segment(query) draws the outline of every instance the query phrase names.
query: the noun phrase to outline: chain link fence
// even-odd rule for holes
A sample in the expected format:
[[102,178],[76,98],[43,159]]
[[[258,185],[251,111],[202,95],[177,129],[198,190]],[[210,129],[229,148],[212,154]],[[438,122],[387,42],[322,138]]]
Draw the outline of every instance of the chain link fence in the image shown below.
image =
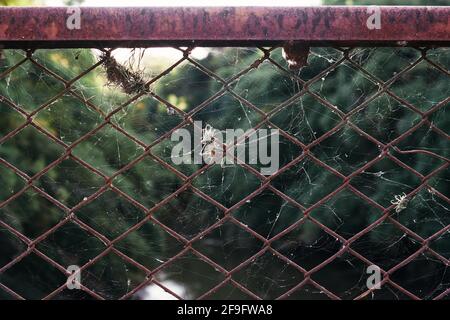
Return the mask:
[[[449,49],[442,46],[407,46],[397,47],[311,46],[306,52],[307,64],[299,70],[290,70],[279,46],[234,48],[173,47],[162,49],[3,49],[0,65],[0,184],[0,296],[4,299],[228,299],[446,299],[450,293],[449,264],[450,251],[449,186]],[[204,131],[207,125],[221,132],[231,129],[276,129],[279,134],[279,165],[275,173],[263,176],[260,163],[211,164],[177,163],[173,162],[174,134],[181,129]],[[77,266],[75,273],[81,277],[78,289],[69,290],[66,279],[73,275],[68,266]],[[380,273],[379,287],[368,287],[369,267],[374,265]],[[205,152],[205,141],[200,151],[191,145],[189,156]],[[246,138],[242,135],[232,142],[238,145]]]

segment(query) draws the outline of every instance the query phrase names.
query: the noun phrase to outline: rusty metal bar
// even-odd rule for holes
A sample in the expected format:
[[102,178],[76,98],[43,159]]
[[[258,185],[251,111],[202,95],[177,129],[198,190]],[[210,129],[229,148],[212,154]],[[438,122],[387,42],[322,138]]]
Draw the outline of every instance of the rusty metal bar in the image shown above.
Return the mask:
[[[102,249],[81,265],[80,272],[86,273],[107,255],[113,254],[145,275],[139,283],[131,285],[120,299],[133,298],[145,287],[153,283],[177,299],[184,298],[159,280],[158,274],[176,265],[179,260],[191,255],[219,273],[213,287],[207,285],[194,297],[198,299],[213,298],[216,292],[230,286],[254,299],[266,298],[237,276],[258,260],[268,253],[300,275],[291,287],[283,286],[274,298],[283,299],[309,286],[332,299],[362,299],[374,293],[375,288],[363,288],[350,294],[323,281],[320,272],[338,271],[333,265],[345,255],[356,259],[365,266],[376,265],[378,260],[367,254],[374,246],[361,250],[355,245],[383,223],[388,223],[414,242],[412,251],[380,269],[383,278],[380,284],[413,299],[441,299],[450,297],[450,285],[442,280],[429,294],[415,289],[395,274],[422,256],[444,271],[450,264],[448,253],[434,245],[450,230],[449,222],[442,220],[442,226],[429,233],[424,233],[395,216],[400,200],[383,204],[352,182],[382,161],[389,161],[420,181],[406,189],[401,201],[411,201],[423,190],[446,205],[450,204],[449,197],[433,179],[439,179],[450,166],[450,159],[420,145],[403,150],[400,144],[424,127],[433,134],[436,140],[449,141],[448,131],[433,121],[450,103],[448,93],[426,110],[395,92],[394,83],[419,77],[418,86],[405,88],[420,92],[450,79],[448,65],[437,59],[433,44],[449,45],[448,9],[443,7],[381,7],[381,29],[370,30],[366,24],[370,14],[367,7],[305,7],[300,8],[81,8],[81,29],[66,28],[67,8],[0,8],[0,44],[7,47],[69,47],[187,45],[249,45],[277,43],[292,39],[327,45],[353,43],[359,45],[407,45],[415,57],[397,69],[390,79],[382,79],[352,54],[360,49],[336,47],[330,50],[339,52],[339,58],[333,59],[325,66],[313,58],[310,64],[318,72],[304,80],[302,73],[289,71],[284,63],[276,62],[277,48],[260,48],[254,59],[240,61],[238,72],[226,78],[204,61],[190,58],[192,48],[182,49],[183,56],[147,81],[146,86],[157,82],[183,63],[189,64],[206,76],[205,85],[215,82],[220,84],[215,92],[202,102],[185,111],[168,101],[158,90],[131,92],[126,101],[103,108],[97,103],[91,90],[84,92],[85,86],[76,87],[76,82],[85,76],[102,77],[108,55],[103,55],[88,68],[81,70],[77,64],[69,65],[76,74],[67,79],[63,75],[65,68],[52,68],[63,60],[57,59],[50,64],[46,53],[32,50],[16,53],[18,59],[3,58],[0,79],[22,90],[21,81],[31,73],[50,77],[56,92],[38,103],[37,108],[30,110],[5,89],[0,95],[0,103],[5,116],[20,116],[24,119],[0,131],[0,147],[7,143],[15,143],[13,139],[24,130],[32,129],[45,136],[49,144],[59,145],[64,150],[37,172],[28,173],[29,161],[24,165],[7,156],[0,157],[0,168],[12,172],[23,182],[23,186],[0,198],[0,210],[14,203],[22,205],[20,196],[32,191],[66,214],[56,223],[35,238],[0,216],[0,229],[22,244],[14,254],[0,262],[0,293],[16,299],[37,298],[18,286],[21,282],[8,282],[9,273],[20,275],[20,269],[13,270],[30,256],[37,256],[43,264],[58,271],[65,277],[71,276],[59,260],[58,255],[66,255],[65,247],[55,256],[42,249],[43,244],[68,225],[77,226],[86,232],[85,236],[103,242]],[[239,163],[240,168],[260,181],[233,204],[227,204],[196,184],[195,179],[209,170],[214,165],[206,164],[187,174],[152,150],[168,140],[176,130],[195,124],[194,120],[225,94],[230,95],[262,119],[252,124],[252,129],[267,127],[277,128],[282,136],[301,151],[270,176],[265,176],[247,163]],[[312,140],[301,141],[291,131],[276,124],[274,116],[294,104],[302,95],[308,95],[339,117],[339,121]],[[161,135],[145,141],[130,127],[110,120],[147,94],[175,112],[182,121]],[[298,211],[298,218],[277,233],[264,236],[233,214],[238,210],[244,210],[248,202],[256,203],[258,196],[268,190]],[[386,141],[351,119],[384,94],[421,119]],[[297,83],[300,91],[287,93],[283,100],[267,110],[249,100],[231,85],[252,72],[260,72],[261,81],[271,81],[259,67],[264,63]],[[85,128],[75,141],[69,143],[37,118],[65,94],[98,114],[100,120],[92,127],[86,122]],[[185,192],[191,193],[221,213],[215,221],[189,236],[159,219],[157,213]],[[152,159],[165,171],[177,177],[179,182],[167,188],[168,192],[163,198],[148,204],[114,181],[146,159]],[[376,146],[377,152],[347,172],[343,172],[315,153],[320,144],[345,128]],[[201,239],[227,224],[232,224],[259,242],[257,250],[231,266],[224,265],[197,246]],[[107,173],[100,169],[100,163],[93,163],[73,150],[94,137],[105,128],[109,128],[140,149],[134,156]],[[133,206],[141,213],[135,222],[111,238],[101,228],[83,219],[78,213],[108,192]],[[341,225],[333,226],[318,218],[314,213],[345,190],[377,212],[377,219],[345,235],[340,231]],[[342,72],[344,64],[379,88],[357,100],[350,110],[341,109],[332,102],[328,95],[314,90],[312,86],[332,72]],[[278,179],[305,160],[339,180],[335,187],[317,196],[313,203],[304,203],[276,184]],[[309,267],[275,245],[307,222],[337,242],[336,250],[325,259],[318,259]],[[147,223],[152,223],[167,234],[161,241],[172,238],[180,245],[155,267],[146,265],[119,244]],[[39,181],[55,169],[62,175],[68,170],[61,165],[68,159],[104,182],[91,186],[88,194],[70,205]],[[425,154],[441,162],[432,170],[425,173],[402,159],[401,155]],[[95,299],[113,298],[106,290],[98,290],[97,283],[86,283],[80,290]],[[63,294],[67,286],[65,281],[51,286],[42,299],[68,298]],[[31,65],[33,72],[15,73],[25,64]],[[374,59],[377,68],[384,68],[383,59]],[[389,238],[382,243],[392,246],[400,241],[390,242]],[[109,152],[96,143],[99,152]],[[410,48],[422,42],[427,46]],[[336,90],[345,90],[336,82]],[[176,83],[171,90],[180,89]],[[442,50],[442,58],[449,50]]]
[[4,47],[114,47],[121,46],[125,47],[177,45],[208,45],[213,46],[270,45],[289,40],[305,41],[322,45],[376,45],[377,43],[385,45],[426,44],[448,44],[450,40],[450,7],[414,7],[380,6],[381,22],[381,29],[368,29],[367,20],[374,13],[366,6],[321,6],[317,7],[179,7],[175,8],[157,7],[104,8],[94,7],[80,7],[81,21],[79,30],[67,28],[67,20],[73,11],[69,12],[67,7],[10,7],[0,8],[0,44]]

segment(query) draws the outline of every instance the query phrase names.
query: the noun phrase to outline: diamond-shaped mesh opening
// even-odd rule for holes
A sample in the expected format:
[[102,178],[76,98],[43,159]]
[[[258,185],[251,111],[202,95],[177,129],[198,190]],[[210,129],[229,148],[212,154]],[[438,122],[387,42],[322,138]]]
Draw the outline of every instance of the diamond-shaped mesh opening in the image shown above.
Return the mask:
[[0,282],[22,297],[28,299],[40,299],[44,298],[58,288],[66,283],[67,279],[65,275],[46,261],[33,253],[28,255],[10,267],[0,275]]
[[14,110],[12,106],[2,101],[0,96],[0,139],[4,138],[8,134],[22,125],[26,122],[26,120],[23,115],[21,115],[18,111]]
[[36,238],[54,226],[65,217],[65,213],[52,202],[45,198],[33,190],[29,189],[0,209],[0,220],[4,222],[29,238]]
[[421,119],[420,115],[416,113],[388,95],[384,93],[369,103],[360,111],[351,117],[352,122],[365,132],[383,143],[387,143],[390,142],[419,122]]
[[104,180],[93,172],[74,160],[69,159],[62,162],[48,171],[45,175],[41,177],[37,184],[46,192],[57,200],[71,207],[74,206],[93,194],[95,192],[103,185]]
[[425,253],[420,255],[406,265],[396,271],[391,275],[391,279],[405,289],[422,299],[432,299],[447,289],[450,281],[448,273],[448,267],[440,261]]
[[439,197],[431,193],[426,189],[421,189],[421,191],[413,196],[408,202],[407,207],[403,210],[391,216],[399,222],[422,237],[427,238],[450,224],[450,218],[447,206],[447,202]]
[[421,246],[419,242],[398,228],[398,226],[388,221],[384,221],[360,237],[354,242],[351,244],[351,248],[384,270],[389,270],[419,250]]
[[142,226],[132,231],[116,243],[115,247],[125,254],[139,263],[150,269],[153,269],[158,267],[180,252],[183,248],[182,243],[169,234],[161,227],[150,221],[146,221]]
[[145,272],[113,253],[109,253],[102,257],[83,272],[81,282],[89,288],[93,288],[93,292],[107,299],[117,299],[132,292],[132,290],[146,279],[146,275]]
[[0,268],[1,268],[24,252],[26,250],[27,246],[10,232],[6,228],[0,227],[0,244],[2,248],[2,254],[0,258]]
[[[404,163],[418,171],[424,175],[428,174],[439,167],[446,161],[441,158],[437,158],[440,156],[446,158],[450,157],[450,141],[434,131],[427,126],[424,125],[399,143],[397,146],[404,152],[412,151],[412,152],[407,154],[402,154],[392,153]],[[434,154],[429,154],[413,151],[419,149],[426,152],[428,151]],[[415,142],[413,147],[411,147],[413,141],[418,141],[420,142]]]
[[[235,204],[251,193],[260,186],[260,180],[252,173],[240,166],[221,167],[220,164],[212,167],[194,179],[193,185],[223,205],[229,207]],[[237,193],[236,190],[240,190]]]
[[157,220],[187,239],[191,239],[207,229],[224,217],[224,212],[209,202],[203,199],[194,193],[188,190],[176,196],[168,203],[152,214]]
[[177,287],[186,287],[190,290],[181,291],[179,295],[184,299],[192,299],[197,298],[206,293],[225,279],[225,276],[213,267],[192,253],[187,253],[173,261],[155,275],[157,279],[163,280],[168,278],[173,280],[173,282],[168,282],[166,286],[171,291],[177,292]]
[[[347,63],[343,63],[333,70],[325,77],[321,78],[321,80],[314,83],[311,86],[312,91],[324,98],[344,112],[348,112],[355,108],[376,92],[379,87],[375,84],[362,73]],[[339,82],[339,86],[335,85]]]
[[448,115],[450,111],[450,103],[446,103],[440,108],[439,108],[431,114],[428,118],[432,124],[436,126],[437,128],[443,132],[448,135],[450,135],[450,119],[449,121],[450,116]]
[[146,156],[140,161],[132,166],[114,179],[113,184],[132,198],[138,201],[149,208],[154,206],[156,203],[161,201],[177,190],[181,185],[181,181],[179,177],[156,161],[148,156]]
[[[235,92],[252,103],[262,111],[264,112],[268,112],[272,110],[288,98],[301,91],[303,85],[292,75],[282,71],[278,67],[266,60],[259,65],[257,69],[250,70],[247,74],[243,75],[238,81],[231,84],[231,89]],[[269,78],[274,80],[269,83],[261,81],[262,78]]]
[[97,62],[91,51],[88,49],[69,49],[51,50],[39,49],[33,54],[33,58],[40,64],[52,72],[53,72],[68,82],[92,66]]
[[275,178],[273,185],[278,189],[303,205],[312,205],[338,188],[341,184],[342,180],[327,170],[313,162],[312,160],[307,159],[300,162]]
[[[208,99],[215,95],[221,88],[220,82],[218,80],[204,72],[189,62],[184,61],[173,69],[169,74],[157,81],[158,84],[154,90],[157,95],[168,101],[176,101],[175,105],[182,103],[184,112],[190,111],[197,107]],[[194,91],[200,93],[200,94],[195,97],[189,93]],[[182,99],[176,98],[180,96],[186,97]],[[183,76],[189,74],[189,77]]]
[[144,153],[144,148],[120,132],[110,126],[106,126],[79,144],[73,149],[72,154],[77,157],[86,162],[104,174],[112,175]]
[[[246,202],[233,213],[233,216],[245,225],[265,238],[268,239],[272,238],[303,217],[302,210],[283,199],[269,190],[265,190]],[[271,209],[273,205],[277,210]]]
[[261,250],[263,243],[254,237],[244,229],[230,222],[225,222],[225,223],[211,231],[205,236],[196,241],[193,246],[195,249],[204,254],[227,270],[231,270],[241,263],[249,258]]
[[307,220],[303,223],[302,223],[292,231],[272,243],[272,247],[289,259],[305,269],[309,270],[315,267],[338,252],[342,247],[342,243],[336,238],[327,233],[318,226],[309,220]]
[[0,201],[4,201],[8,199],[12,196],[16,194],[25,186],[26,182],[18,175],[12,170],[8,168],[1,164],[0,165],[0,182],[2,186],[0,189]]
[[[252,128],[262,120],[261,114],[254,110],[246,104],[238,100],[229,93],[226,93],[215,100],[208,106],[197,113],[193,118],[196,121],[202,121],[205,126],[206,123],[219,130],[223,130],[227,128],[238,128],[244,130],[244,132]],[[215,116],[218,113],[232,113],[236,118],[219,118]]]
[[34,127],[27,126],[2,144],[0,150],[0,156],[19,169],[31,176],[42,170],[51,163],[61,157],[65,149],[60,145],[52,142],[52,140]]
[[298,284],[303,280],[303,274],[297,269],[281,260],[273,254],[267,252],[252,261],[250,265],[234,274],[232,278],[261,298],[266,299],[273,299],[277,298]]
[[[351,54],[351,60],[358,64],[367,71],[381,80],[386,81],[395,76],[404,69],[406,68],[420,58],[420,51],[412,48],[400,48],[379,47],[375,48],[363,48],[354,50]],[[380,63],[384,67],[380,69]]]
[[77,265],[81,266],[105,250],[105,245],[97,238],[90,234],[74,223],[66,223],[58,228],[55,232],[50,234],[42,241],[37,245],[37,249],[44,253],[53,260],[63,266]]
[[[249,164],[259,172],[268,175],[274,174],[278,168],[281,168],[288,164],[300,156],[303,152],[302,148],[297,141],[291,141],[292,136],[287,137],[270,125],[263,125],[255,131],[247,135],[245,141],[241,140],[237,141],[235,145],[234,153],[237,158]],[[236,159],[233,163],[237,161]]]
[[340,122],[340,118],[335,113],[315,99],[310,94],[306,94],[287,107],[282,109],[271,118],[271,122],[304,144],[308,144],[320,137],[331,130]]
[[[202,157],[202,146],[200,142],[202,135],[202,127],[196,126],[190,124],[179,128],[179,131],[174,131],[175,134],[170,137],[163,140],[151,148],[151,152],[165,162],[171,165],[175,169],[188,176],[193,174],[203,166]],[[185,134],[189,135],[191,139],[186,144],[186,148],[184,147],[185,139],[184,141]],[[197,156],[201,160],[197,163],[195,160]]]
[[181,123],[183,119],[182,115],[171,106],[174,106],[183,111],[186,107],[184,102],[170,97],[168,101],[161,101],[154,98],[146,97],[130,104],[112,116],[112,122],[124,130],[133,137],[147,144],[150,144],[163,135]]
[[263,56],[263,52],[257,48],[253,48],[239,47],[235,48],[231,47],[224,48],[218,47],[200,47],[192,49],[190,56],[191,59],[215,72],[219,76],[223,79],[227,80],[233,77],[237,74],[244,71],[246,69],[257,59],[261,59]]
[[[375,220],[381,216],[381,211],[377,208],[373,207],[364,200],[355,194],[345,189],[311,212],[310,216],[326,226],[343,237],[349,238],[366,228]],[[351,209],[347,206],[349,202],[353,203],[353,207]],[[354,213],[355,211],[359,213],[356,216]]]
[[123,197],[111,191],[107,191],[97,198],[78,209],[75,214],[81,221],[108,238],[113,239],[119,236],[145,218],[145,213],[140,209]]
[[65,95],[60,98],[38,113],[34,120],[39,126],[45,129],[57,138],[69,144],[75,141],[101,123],[101,115],[78,99],[70,95]]
[[411,70],[408,71],[391,85],[391,90],[400,97],[404,99],[422,111],[427,111],[432,106],[448,97],[450,89],[446,83],[448,82],[448,73],[446,74],[432,66],[426,61],[421,62]]
[[351,299],[355,298],[365,291],[367,290],[366,281],[366,270],[367,266],[361,261],[348,253],[345,253],[335,258],[324,267],[312,275],[312,279],[343,299]]
[[420,178],[409,171],[401,167],[389,159],[385,158],[370,167],[366,170],[351,180],[351,185],[355,187],[360,191],[378,203],[386,207],[390,206],[395,199],[395,195],[400,195],[411,191],[420,184]]
[[0,85],[0,94],[4,96],[20,107],[27,111],[33,111],[37,109],[48,102],[59,94],[64,90],[64,84],[28,60],[6,76],[6,85]]
[[377,145],[363,137],[348,127],[345,127],[312,148],[312,153],[321,160],[343,174],[348,175],[360,168],[379,155],[379,149]]

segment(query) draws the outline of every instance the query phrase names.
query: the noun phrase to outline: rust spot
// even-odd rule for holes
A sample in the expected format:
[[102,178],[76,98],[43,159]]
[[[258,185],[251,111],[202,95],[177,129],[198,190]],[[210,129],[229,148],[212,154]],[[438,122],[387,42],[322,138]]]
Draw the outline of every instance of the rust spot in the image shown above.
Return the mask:
[[51,22],[50,25],[46,26],[44,33],[47,37],[51,39],[51,38],[55,38],[58,34],[58,26],[55,22]]

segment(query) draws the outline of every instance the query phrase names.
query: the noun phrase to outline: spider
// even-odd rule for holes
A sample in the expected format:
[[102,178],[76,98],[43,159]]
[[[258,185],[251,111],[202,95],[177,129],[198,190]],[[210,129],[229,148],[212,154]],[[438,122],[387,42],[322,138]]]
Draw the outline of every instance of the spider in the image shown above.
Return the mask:
[[215,139],[216,129],[214,129],[211,125],[207,124],[203,130],[202,128],[202,136],[201,143],[206,145],[213,142]]
[[395,200],[391,200],[391,203],[395,205],[395,212],[398,213],[405,209],[407,206],[409,199],[408,201],[407,196],[404,192],[400,195],[396,195],[394,196]]
[[207,124],[202,131],[202,137],[201,141],[202,147],[201,154],[204,158],[205,162],[209,164],[212,163],[220,163],[223,168],[225,161],[223,155],[223,147],[221,143],[217,140],[215,136],[218,131],[208,124]]

